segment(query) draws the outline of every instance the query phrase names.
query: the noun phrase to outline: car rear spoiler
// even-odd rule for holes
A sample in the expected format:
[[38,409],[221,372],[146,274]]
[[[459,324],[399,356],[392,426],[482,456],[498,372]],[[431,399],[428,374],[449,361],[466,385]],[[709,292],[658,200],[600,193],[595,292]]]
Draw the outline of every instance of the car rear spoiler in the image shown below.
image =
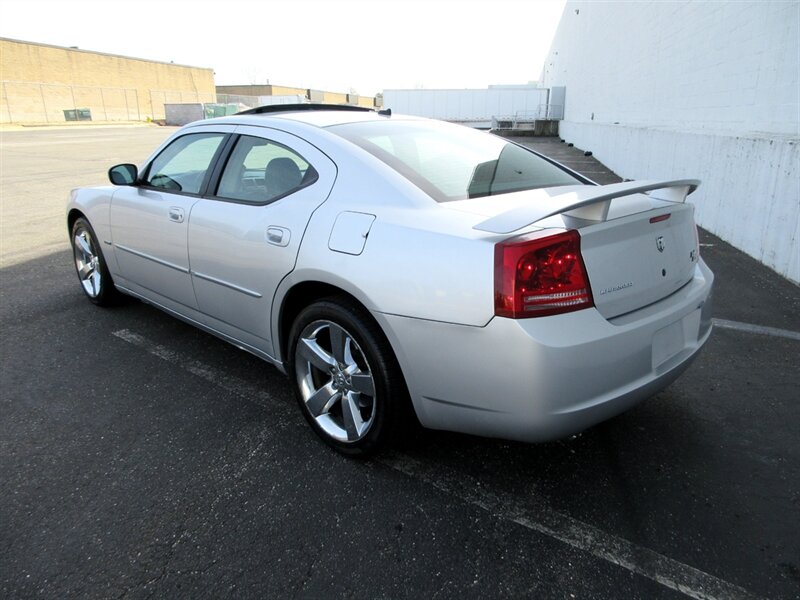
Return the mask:
[[500,234],[510,233],[554,215],[567,213],[571,216],[588,220],[605,221],[607,216],[611,200],[630,195],[658,190],[659,194],[649,194],[651,197],[671,202],[682,203],[700,184],[699,180],[688,179],[684,180],[654,181],[634,181],[598,186],[581,186],[538,202],[513,209],[490,218],[474,226],[473,229]]

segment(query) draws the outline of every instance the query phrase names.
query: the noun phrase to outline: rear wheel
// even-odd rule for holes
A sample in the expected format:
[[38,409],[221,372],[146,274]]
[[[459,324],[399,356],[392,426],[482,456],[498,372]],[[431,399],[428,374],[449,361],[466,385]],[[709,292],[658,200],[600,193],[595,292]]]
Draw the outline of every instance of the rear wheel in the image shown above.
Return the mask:
[[295,393],[302,412],[315,432],[330,446],[347,455],[365,455],[375,452],[393,438],[400,427],[407,401],[407,393],[401,373],[388,342],[379,327],[363,309],[343,298],[332,298],[310,305],[298,315],[290,335],[290,375],[294,380]]
[[105,306],[112,304],[119,294],[114,285],[98,243],[97,238],[90,224],[83,218],[78,218],[73,225],[71,239],[75,267],[83,290],[90,301],[98,305]]

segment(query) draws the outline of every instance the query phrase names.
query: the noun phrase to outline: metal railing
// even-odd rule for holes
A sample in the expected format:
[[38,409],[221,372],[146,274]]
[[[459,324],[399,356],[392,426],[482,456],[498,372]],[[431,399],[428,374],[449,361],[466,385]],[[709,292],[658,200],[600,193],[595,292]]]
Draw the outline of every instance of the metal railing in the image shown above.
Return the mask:
[[528,111],[518,111],[511,115],[501,115],[492,117],[492,129],[501,130],[533,129],[537,121],[544,121],[561,120],[563,117],[563,105],[539,104],[536,110]]

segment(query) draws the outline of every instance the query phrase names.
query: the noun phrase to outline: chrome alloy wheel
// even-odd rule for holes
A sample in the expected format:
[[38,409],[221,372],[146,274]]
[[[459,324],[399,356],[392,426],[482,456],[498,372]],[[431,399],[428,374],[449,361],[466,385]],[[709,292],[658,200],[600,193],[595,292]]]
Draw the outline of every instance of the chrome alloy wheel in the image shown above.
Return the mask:
[[307,325],[300,334],[295,351],[295,371],[301,395],[307,409],[321,429],[333,439],[346,443],[356,442],[367,434],[375,419],[375,386],[371,370],[364,354],[352,335],[339,325],[328,320],[318,320]]
[[101,292],[102,278],[99,255],[95,252],[93,239],[88,230],[84,228],[77,228],[74,233],[73,244],[74,258],[79,278],[86,294],[91,298],[97,298]]

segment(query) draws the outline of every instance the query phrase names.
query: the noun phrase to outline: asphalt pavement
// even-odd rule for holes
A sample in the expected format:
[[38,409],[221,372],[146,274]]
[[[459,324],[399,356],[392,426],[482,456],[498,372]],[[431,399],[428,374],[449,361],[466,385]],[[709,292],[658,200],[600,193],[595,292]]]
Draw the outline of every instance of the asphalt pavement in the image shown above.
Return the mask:
[[[125,128],[0,132],[0,327],[0,597],[5,598],[732,598],[800,598],[800,288],[705,231],[700,252],[716,274],[714,310],[717,325],[706,348],[685,374],[662,393],[621,416],[560,442],[530,445],[431,431],[419,432],[388,453],[371,460],[344,459],[316,440],[295,405],[287,379],[264,362],[134,299],[108,310],[90,305],[79,287],[68,248],[64,207],[70,187],[103,183],[110,164],[141,161],[171,129]],[[539,144],[581,159],[577,151],[551,140]]]

